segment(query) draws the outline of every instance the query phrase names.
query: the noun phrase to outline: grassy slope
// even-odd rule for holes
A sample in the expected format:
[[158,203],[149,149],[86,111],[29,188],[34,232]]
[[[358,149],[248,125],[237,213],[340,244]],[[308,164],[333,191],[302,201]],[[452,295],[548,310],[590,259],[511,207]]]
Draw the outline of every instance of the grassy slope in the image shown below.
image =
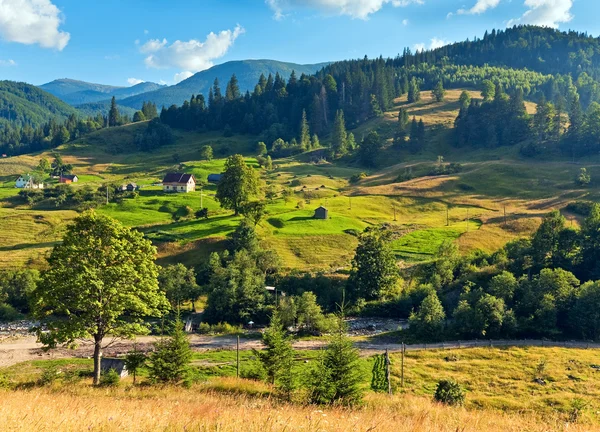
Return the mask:
[[[597,183],[586,189],[576,189],[573,181],[581,165],[552,160],[534,161],[520,159],[516,148],[468,151],[453,149],[449,144],[446,126],[450,126],[457,113],[460,90],[448,91],[446,101],[435,103],[425,91],[420,102],[410,104],[398,99],[395,110],[354,130],[357,139],[371,129],[378,130],[388,143],[380,158],[382,168],[368,172],[369,176],[356,185],[350,185],[347,179],[363,170],[350,160],[322,164],[306,163],[306,156],[278,161],[276,169],[264,177],[264,181],[279,188],[292,187],[296,194],[288,203],[279,198],[267,206],[268,215],[258,228],[266,245],[275,248],[288,268],[327,269],[347,266],[357,242],[355,233],[371,225],[387,222],[396,225],[401,236],[393,244],[398,257],[410,260],[429,259],[444,240],[457,240],[464,251],[480,248],[491,252],[513,238],[531,232],[545,213],[578,198],[598,199],[600,192]],[[98,186],[107,181],[134,181],[144,186],[138,198],[102,207],[97,211],[117,218],[129,226],[140,227],[158,245],[161,262],[200,263],[211,251],[224,249],[224,237],[235,228],[239,220],[220,208],[214,197],[215,187],[210,185],[204,189],[203,204],[211,210],[210,220],[173,221],[172,214],[182,207],[200,208],[200,192],[183,195],[164,195],[156,184],[166,171],[181,170],[193,172],[200,179],[222,170],[225,155],[235,153],[252,154],[257,138],[244,136],[225,138],[218,134],[195,134],[176,131],[177,144],[149,154],[132,152],[113,155],[104,150],[130,142],[144,124],[136,124],[97,132],[60,150],[67,162],[72,163],[83,184]],[[13,177],[34,168],[41,155],[28,155],[0,161],[0,188],[1,212],[6,215],[10,231],[21,234],[0,238],[0,266],[19,266],[42,256],[59,236],[62,224],[76,215],[72,211],[32,210],[16,202]],[[430,131],[428,145],[422,154],[412,155],[391,145],[397,113],[400,106],[407,108],[411,117],[423,118]],[[427,177],[438,155],[443,155],[447,161],[463,163],[464,171],[456,175]],[[217,159],[210,162],[199,161],[199,150],[203,144],[213,145]],[[329,207],[331,220],[313,221],[311,212],[320,205]],[[402,183],[395,180],[409,167],[420,177]],[[600,167],[595,160],[584,161],[594,178],[600,178]],[[174,153],[183,163],[181,167],[174,163]],[[248,163],[255,164],[254,158],[247,158]],[[504,224],[504,208],[508,216]]]
[[[28,421],[39,420],[51,430],[51,425],[61,424],[61,431],[81,426],[80,409],[85,409],[93,401],[92,417],[85,415],[85,421],[94,421],[95,428],[104,430],[100,424],[112,430],[111,425],[125,429],[175,430],[205,421],[215,425],[205,406],[213,398],[220,399],[219,417],[222,431],[236,430],[236,419],[243,410],[244,421],[257,426],[266,420],[259,416],[266,412],[298,429],[303,423],[302,416],[312,412],[329,421],[327,430],[367,430],[370,425],[377,424],[376,430],[448,430],[527,430],[532,431],[565,430],[598,430],[600,420],[598,416],[600,375],[592,366],[597,364],[598,350],[550,348],[477,348],[453,351],[443,350],[408,352],[405,361],[405,388],[400,388],[400,356],[392,355],[392,379],[397,396],[389,398],[366,392],[366,407],[353,411],[325,410],[326,416],[311,406],[308,412],[302,406],[283,406],[274,398],[262,398],[271,394],[272,389],[266,384],[235,379],[235,351],[213,351],[194,354],[193,366],[203,378],[192,390],[164,387],[131,387],[131,378],[127,378],[120,389],[91,390],[87,380],[80,382],[57,383],[50,389],[34,389],[37,402],[28,411]],[[33,360],[0,371],[11,380],[23,384],[24,389],[6,393],[0,414],[9,426],[18,424],[22,417],[18,415],[22,406],[32,394],[27,383],[35,382],[47,368],[58,367],[64,380],[80,371],[87,377],[93,365],[90,359]],[[438,379],[456,379],[467,391],[465,408],[447,408],[430,403]],[[307,371],[318,355],[318,351],[298,351],[296,361],[296,372]],[[565,424],[577,398],[585,407],[580,413],[580,424]],[[360,368],[367,388],[373,359],[363,357]],[[542,361],[546,364],[542,375],[546,385],[533,382],[534,370]],[[241,356],[242,371],[253,363],[251,351],[242,351]],[[262,423],[269,431],[284,430],[283,424]],[[154,416],[154,401],[160,404],[161,417]],[[183,405],[184,419],[171,410]],[[131,416],[138,416],[141,423],[129,423]],[[353,418],[353,428],[344,422],[344,418]],[[323,430],[324,423],[318,427],[301,430]],[[111,409],[117,399],[119,410]],[[225,415],[230,410],[238,415]],[[146,374],[142,371],[142,382]]]

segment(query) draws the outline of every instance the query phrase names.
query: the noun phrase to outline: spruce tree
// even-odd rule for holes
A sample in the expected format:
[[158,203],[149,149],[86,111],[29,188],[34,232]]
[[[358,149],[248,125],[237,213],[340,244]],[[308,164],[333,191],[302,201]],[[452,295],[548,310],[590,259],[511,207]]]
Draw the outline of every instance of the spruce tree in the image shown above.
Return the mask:
[[232,101],[240,98],[240,91],[238,82],[237,78],[235,74],[233,74],[230,80],[227,85],[226,90],[226,100],[228,101]]
[[444,100],[445,96],[445,92],[442,81],[441,79],[437,84],[432,91],[432,96],[436,101],[437,102],[441,102]]
[[331,337],[320,364],[312,372],[309,384],[310,398],[312,402],[328,404],[337,403],[344,405],[356,405],[362,401],[363,393],[361,386],[363,378],[359,365],[359,352],[353,345],[352,341],[346,334],[346,326],[341,315],[338,321],[337,329]]
[[419,101],[421,97],[420,96],[420,91],[418,83],[416,78],[414,76],[409,83],[408,94],[408,101],[409,103],[413,103]]
[[310,132],[305,109],[302,113],[302,118],[300,128],[300,145],[303,150],[307,150],[311,148],[311,143]]
[[149,376],[152,381],[167,383],[176,383],[182,381],[187,374],[192,356],[192,352],[188,338],[184,331],[184,325],[178,315],[174,322],[171,323],[171,329],[167,338],[162,339],[155,343],[155,351],[150,355],[149,362]]
[[394,137],[394,144],[399,145],[404,143],[408,134],[408,129],[410,121],[409,120],[409,116],[407,110],[401,108],[398,115],[398,120],[396,130]]
[[257,356],[266,372],[269,382],[275,385],[288,397],[295,387],[293,372],[293,363],[294,351],[292,347],[291,340],[284,328],[279,317],[276,313],[271,319],[269,326],[263,334],[262,341],[266,347],[263,351],[254,350],[255,355]]
[[108,119],[108,126],[111,127],[117,126],[119,123],[119,119],[120,117],[116,102],[116,98],[113,96],[111,100],[111,105],[109,110]]
[[311,140],[311,148],[314,149],[319,148],[321,145],[318,137],[317,134],[313,134]]
[[342,110],[338,110],[336,114],[332,135],[332,150],[335,156],[341,156],[347,153],[347,134],[345,125],[344,114]]
[[412,153],[416,153],[420,150],[419,131],[418,123],[416,119],[416,117],[413,117],[410,130],[410,150]]

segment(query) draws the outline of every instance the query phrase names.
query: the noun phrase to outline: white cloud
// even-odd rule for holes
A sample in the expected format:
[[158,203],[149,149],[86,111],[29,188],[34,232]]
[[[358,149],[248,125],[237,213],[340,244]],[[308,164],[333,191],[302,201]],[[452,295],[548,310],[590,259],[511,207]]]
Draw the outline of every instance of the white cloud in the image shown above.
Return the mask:
[[521,18],[509,21],[507,25],[510,26],[517,24],[530,24],[557,28],[560,23],[565,23],[570,21],[574,18],[570,11],[573,5],[573,0],[525,0],[524,5],[529,9],[523,14]]
[[147,35],[149,32],[146,28],[144,31],[144,35],[145,33]]
[[167,85],[168,83],[164,80],[160,79],[162,80],[159,80],[159,84],[163,85]]
[[0,66],[17,66],[17,64],[14,60],[10,59],[6,60],[1,60],[0,58]]
[[194,75],[194,73],[189,71],[183,71],[179,73],[176,73],[174,76],[174,80],[175,84],[176,84]]
[[7,41],[25,44],[38,44],[44,48],[53,48],[59,50],[63,50],[70,40],[70,33],[58,30],[64,20],[61,11],[49,0],[0,0],[0,36]]
[[431,39],[430,38],[430,42],[428,46],[424,43],[418,43],[414,45],[413,44],[413,49],[415,52],[419,51],[423,51],[427,49],[431,50],[443,47],[444,46],[449,44],[450,42],[446,41],[446,40],[435,37]]
[[136,78],[129,78],[128,77],[127,82],[132,86],[145,82],[146,81]]
[[477,0],[476,4],[472,8],[468,9],[459,9],[456,14],[481,14],[485,12],[489,9],[496,8],[499,4],[501,0]]
[[213,66],[213,60],[223,57],[228,51],[238,37],[246,31],[239,25],[233,30],[226,30],[216,34],[212,32],[209,34],[204,42],[192,39],[188,41],[176,41],[169,45],[166,39],[160,40],[156,39],[148,41],[139,48],[142,53],[149,54],[145,59],[145,63],[148,67],[155,68],[165,68],[176,67],[185,71],[198,72],[209,68]]
[[278,20],[285,17],[284,11],[300,7],[313,8],[340,15],[346,15],[354,18],[363,19],[367,19],[369,15],[379,11],[384,5],[389,4],[395,7],[402,7],[413,3],[422,4],[424,0],[265,0],[266,4],[269,5],[274,12],[274,18]]
[[408,19],[404,19],[402,22],[403,27],[404,26],[407,26],[409,24],[409,20]]

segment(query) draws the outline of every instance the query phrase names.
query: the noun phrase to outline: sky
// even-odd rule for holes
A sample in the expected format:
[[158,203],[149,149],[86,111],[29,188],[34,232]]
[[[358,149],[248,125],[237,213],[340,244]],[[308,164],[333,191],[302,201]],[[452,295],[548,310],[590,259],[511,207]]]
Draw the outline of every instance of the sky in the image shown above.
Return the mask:
[[430,48],[483,35],[486,30],[505,28],[520,23],[583,31],[595,36],[600,35],[600,0],[100,0],[0,0],[0,79],[23,81],[38,85],[60,78],[69,78],[98,83],[123,86],[149,81],[171,85],[211,66],[233,60],[270,59],[305,64],[364,57],[395,56],[407,46],[413,50]]

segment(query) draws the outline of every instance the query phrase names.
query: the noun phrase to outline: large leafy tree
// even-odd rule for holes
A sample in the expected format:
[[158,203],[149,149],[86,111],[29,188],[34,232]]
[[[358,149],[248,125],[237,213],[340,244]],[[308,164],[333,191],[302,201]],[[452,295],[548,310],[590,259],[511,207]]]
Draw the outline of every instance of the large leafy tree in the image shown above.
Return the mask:
[[225,171],[218,185],[216,196],[222,207],[232,210],[238,215],[244,204],[248,202],[252,196],[256,195],[259,191],[259,181],[258,176],[254,169],[245,163],[243,156],[239,155],[233,155],[226,160],[225,167]]
[[361,236],[359,240],[359,244],[352,262],[352,271],[348,281],[349,291],[354,298],[363,298],[367,300],[373,300],[393,291],[398,281],[398,269],[396,265],[396,259],[390,244],[389,236],[386,232],[379,229],[367,229]]
[[158,278],[160,287],[165,294],[171,305],[174,310],[179,310],[182,304],[186,301],[192,301],[192,310],[195,310],[195,301],[200,295],[200,289],[196,282],[196,276],[194,270],[180,263],[160,268]]
[[169,306],[164,294],[159,288],[157,278],[158,270],[155,264],[156,250],[140,232],[125,227],[113,219],[90,212],[79,217],[69,226],[61,244],[55,247],[48,261],[50,267],[42,273],[42,280],[32,295],[34,315],[45,325],[38,330],[38,337],[45,346],[52,348],[60,344],[73,344],[78,340],[92,339],[94,344],[94,384],[98,384],[100,376],[100,362],[106,336],[128,337],[148,331],[143,318],[149,316],[159,316]]
[[409,321],[411,330],[420,338],[424,340],[438,340],[442,335],[446,315],[443,307],[436,293],[434,291],[424,299],[416,313],[411,314]]

